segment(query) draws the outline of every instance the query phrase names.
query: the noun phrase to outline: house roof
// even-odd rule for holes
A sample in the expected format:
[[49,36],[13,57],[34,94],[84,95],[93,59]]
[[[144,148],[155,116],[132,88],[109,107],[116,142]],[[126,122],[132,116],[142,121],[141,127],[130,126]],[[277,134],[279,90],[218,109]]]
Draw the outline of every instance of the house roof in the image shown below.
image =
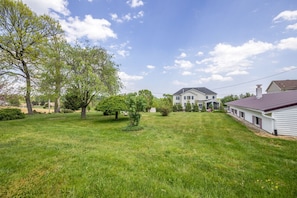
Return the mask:
[[266,90],[266,91],[269,90],[269,89],[274,82],[281,90],[282,91],[293,90],[297,90],[297,80],[278,80],[276,81],[272,81]]
[[297,105],[297,92],[295,89],[294,91],[290,91],[273,93],[263,94],[261,98],[257,100],[256,96],[254,96],[234,101],[226,103],[229,106],[234,106],[246,108],[263,111],[265,112],[274,110],[278,109],[292,106]]
[[218,94],[204,87],[194,87],[190,88],[183,88],[181,89],[177,92],[172,95],[180,95],[185,92],[190,90],[193,89],[206,94],[207,95],[214,95]]

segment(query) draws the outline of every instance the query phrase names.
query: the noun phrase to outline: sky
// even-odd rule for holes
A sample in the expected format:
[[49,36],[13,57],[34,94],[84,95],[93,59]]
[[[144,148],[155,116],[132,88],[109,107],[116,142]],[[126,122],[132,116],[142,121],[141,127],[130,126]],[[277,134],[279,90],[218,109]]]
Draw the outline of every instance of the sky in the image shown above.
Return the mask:
[[77,40],[87,40],[91,43],[104,48],[113,55],[113,59],[119,66],[119,74],[124,86],[120,92],[125,93],[134,92],[144,89],[150,90],[155,97],[160,97],[164,94],[173,94],[182,88],[189,87],[205,87],[217,93],[220,98],[231,94],[239,95],[247,92],[255,94],[256,85],[261,83],[264,92],[273,80],[297,79],[297,0],[291,0],[139,0],[22,0],[26,4],[38,15],[47,14],[59,21],[65,33],[68,42],[73,43]]

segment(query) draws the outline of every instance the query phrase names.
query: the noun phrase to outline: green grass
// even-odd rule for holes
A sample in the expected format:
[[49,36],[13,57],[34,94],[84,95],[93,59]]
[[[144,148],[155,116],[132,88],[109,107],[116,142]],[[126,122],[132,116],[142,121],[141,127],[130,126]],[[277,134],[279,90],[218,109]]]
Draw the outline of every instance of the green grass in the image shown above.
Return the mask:
[[141,131],[125,132],[121,131],[128,123],[127,117],[122,117],[117,121],[113,120],[114,116],[108,117],[102,116],[97,113],[89,113],[87,120],[81,120],[79,113],[69,114],[33,115],[21,120],[0,122],[0,197],[286,197],[297,197],[297,141],[265,138],[257,136],[242,125],[223,113],[171,113],[168,117],[164,117],[159,114],[143,114],[140,124],[145,128]]

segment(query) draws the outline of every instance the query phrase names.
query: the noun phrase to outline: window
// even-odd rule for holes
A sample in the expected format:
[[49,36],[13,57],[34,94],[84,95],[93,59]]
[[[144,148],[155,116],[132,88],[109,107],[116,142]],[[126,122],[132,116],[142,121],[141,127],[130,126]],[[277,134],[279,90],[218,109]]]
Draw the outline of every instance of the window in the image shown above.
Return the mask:
[[186,100],[186,96],[184,96],[184,100]]
[[206,99],[208,99],[208,96],[206,96]]
[[180,100],[180,97],[178,96],[176,96],[176,100]]
[[215,99],[215,96],[212,96],[212,99]]
[[239,113],[240,117],[241,118],[245,119],[245,113],[240,111]]
[[190,100],[191,98],[191,96],[187,96],[187,99]]
[[253,124],[261,128],[262,128],[262,119],[258,117],[254,116],[253,117]]
[[192,100],[194,100],[194,96],[192,96]]

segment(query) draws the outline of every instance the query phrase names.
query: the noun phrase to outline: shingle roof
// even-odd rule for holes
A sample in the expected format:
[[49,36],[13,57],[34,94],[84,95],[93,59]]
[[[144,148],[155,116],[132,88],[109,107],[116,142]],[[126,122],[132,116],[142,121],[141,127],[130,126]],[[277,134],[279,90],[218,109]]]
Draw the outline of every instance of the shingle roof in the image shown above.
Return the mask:
[[183,88],[181,89],[177,92],[172,95],[180,95],[185,92],[189,90],[194,89],[198,91],[206,94],[207,95],[216,95],[216,93],[204,87],[194,87],[190,88]]
[[297,91],[293,90],[295,91],[291,91],[272,93],[264,94],[263,93],[262,98],[258,99],[254,96],[234,101],[226,103],[229,106],[235,106],[252,109],[256,110],[265,111],[265,112],[274,110],[291,106],[297,105]]
[[297,90],[297,80],[279,80],[275,81],[272,81],[268,87],[266,91],[268,90],[270,86],[274,83],[281,89],[281,91],[293,90]]

